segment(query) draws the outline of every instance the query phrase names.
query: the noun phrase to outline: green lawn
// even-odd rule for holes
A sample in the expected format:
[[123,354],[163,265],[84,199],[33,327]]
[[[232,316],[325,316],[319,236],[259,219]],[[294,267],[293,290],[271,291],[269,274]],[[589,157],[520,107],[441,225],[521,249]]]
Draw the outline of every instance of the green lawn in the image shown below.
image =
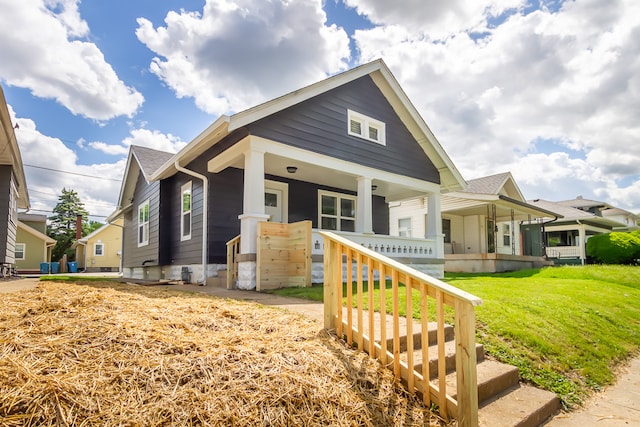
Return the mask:
[[[627,266],[595,266],[570,266],[497,274],[446,274],[445,281],[483,299],[484,304],[476,309],[477,329],[477,340],[484,345],[487,353],[499,360],[517,366],[523,379],[557,393],[567,408],[580,403],[592,392],[613,381],[616,366],[622,361],[639,352],[640,346],[640,268]],[[280,294],[322,300],[322,286],[308,288],[293,288],[276,291]],[[401,310],[406,305],[401,301]],[[418,301],[415,297],[414,308]]]

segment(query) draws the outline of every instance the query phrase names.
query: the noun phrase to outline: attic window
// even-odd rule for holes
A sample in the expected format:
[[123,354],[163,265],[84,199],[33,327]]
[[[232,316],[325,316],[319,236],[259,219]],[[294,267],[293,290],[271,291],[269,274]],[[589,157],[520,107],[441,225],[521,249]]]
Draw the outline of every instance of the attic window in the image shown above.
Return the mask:
[[382,145],[386,145],[385,132],[385,123],[351,110],[347,110],[348,114],[348,134],[354,136],[362,138],[369,141],[377,143]]

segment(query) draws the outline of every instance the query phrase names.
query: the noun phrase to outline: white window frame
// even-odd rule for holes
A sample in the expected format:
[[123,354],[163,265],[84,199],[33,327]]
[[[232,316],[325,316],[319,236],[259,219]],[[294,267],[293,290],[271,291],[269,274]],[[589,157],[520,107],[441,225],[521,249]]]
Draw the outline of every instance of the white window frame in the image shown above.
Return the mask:
[[[322,217],[332,218],[336,218],[336,231],[341,231],[341,220],[344,219],[353,221],[355,231],[357,212],[357,196],[341,193],[322,190],[318,190],[318,228],[322,229]],[[322,197],[325,196],[336,198],[336,215],[323,214],[322,209]],[[342,199],[352,200],[354,204],[354,216],[352,217],[342,216],[340,208]]]
[[[104,256],[105,250],[105,246],[103,242],[99,241],[95,243],[94,244],[94,256]],[[101,248],[101,253],[98,253],[97,248],[99,244]]]
[[[192,207],[193,202],[192,181],[189,181],[181,187],[180,206],[180,219],[181,241],[191,240],[192,220]],[[184,197],[187,192],[190,195],[189,208],[186,212],[184,209]],[[189,228],[188,233],[185,233],[185,218],[188,214]]]
[[[347,129],[349,135],[358,137],[382,145],[386,145],[386,140],[385,123],[349,109],[347,111]],[[360,124],[360,133],[354,132],[351,126],[352,122],[356,122]],[[371,130],[377,131],[378,138],[371,138]]]
[[510,247],[511,245],[511,227],[509,223],[503,223],[503,237],[502,242],[504,247]]
[[9,221],[16,226],[17,222],[17,210],[18,194],[18,190],[14,182],[12,177],[10,184],[9,201]]
[[[145,200],[145,201],[138,205],[138,218],[137,235],[138,247],[145,246],[149,244],[149,233],[150,211],[150,203],[149,199]],[[148,217],[145,222],[144,217],[141,221],[141,212],[144,212],[145,206],[148,213]]]
[[[15,260],[25,260],[26,258],[26,243],[16,243],[15,246],[14,252],[14,256]],[[18,251],[19,253],[18,247],[21,246],[22,248],[22,257],[18,257]]]
[[[412,237],[412,218],[410,217],[405,217],[403,218],[398,218],[398,236],[401,237]],[[402,224],[400,223],[407,221],[408,221],[408,227],[400,225]]]

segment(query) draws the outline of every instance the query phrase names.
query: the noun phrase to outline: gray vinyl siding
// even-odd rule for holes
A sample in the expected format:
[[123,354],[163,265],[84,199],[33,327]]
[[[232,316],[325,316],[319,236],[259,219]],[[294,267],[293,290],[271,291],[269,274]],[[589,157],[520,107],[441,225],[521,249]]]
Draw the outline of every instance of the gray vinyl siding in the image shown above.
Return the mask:
[[[144,265],[149,266],[159,265],[159,253],[160,233],[159,229],[160,217],[160,182],[155,182],[147,184],[142,174],[140,174],[137,181],[131,210],[124,214],[124,228],[123,235],[124,253],[123,255],[124,267],[136,267]],[[149,198],[150,209],[149,222],[149,241],[148,245],[138,247],[138,206]]]
[[[437,169],[426,155],[370,77],[365,76],[248,125],[247,130],[252,134],[311,151],[374,168],[439,184],[440,178]],[[385,123],[386,146],[347,134],[347,109],[349,109]]]
[[[10,220],[11,215],[10,196],[12,189],[13,175],[12,166],[8,165],[0,165],[0,262],[10,264],[15,263],[15,243],[17,231],[17,223]],[[17,213],[14,216],[17,222]]]
[[[202,259],[203,216],[203,187],[202,180],[180,173],[162,182],[161,196],[162,202],[162,238],[160,256],[160,261],[162,265],[199,263]],[[181,241],[181,206],[182,186],[188,182],[192,183],[191,224],[191,239]]]

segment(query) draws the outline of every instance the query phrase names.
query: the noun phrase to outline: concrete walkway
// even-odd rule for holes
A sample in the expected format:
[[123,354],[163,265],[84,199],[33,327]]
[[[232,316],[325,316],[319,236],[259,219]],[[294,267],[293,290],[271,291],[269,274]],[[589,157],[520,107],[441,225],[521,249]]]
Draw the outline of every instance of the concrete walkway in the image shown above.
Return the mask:
[[[640,357],[631,360],[629,364],[621,369],[616,383],[592,398],[580,409],[570,413],[561,413],[545,424],[545,427],[561,427],[578,426],[582,427],[597,426],[615,427],[620,426],[640,426]],[[309,316],[323,323],[323,304],[304,300],[251,291],[235,290],[211,286],[183,285],[159,285],[153,287],[157,289],[165,289],[206,294],[224,298],[258,303],[263,305],[278,307]],[[36,288],[39,278],[27,278],[18,280],[6,280],[0,281],[0,293],[7,292],[14,292]]]

